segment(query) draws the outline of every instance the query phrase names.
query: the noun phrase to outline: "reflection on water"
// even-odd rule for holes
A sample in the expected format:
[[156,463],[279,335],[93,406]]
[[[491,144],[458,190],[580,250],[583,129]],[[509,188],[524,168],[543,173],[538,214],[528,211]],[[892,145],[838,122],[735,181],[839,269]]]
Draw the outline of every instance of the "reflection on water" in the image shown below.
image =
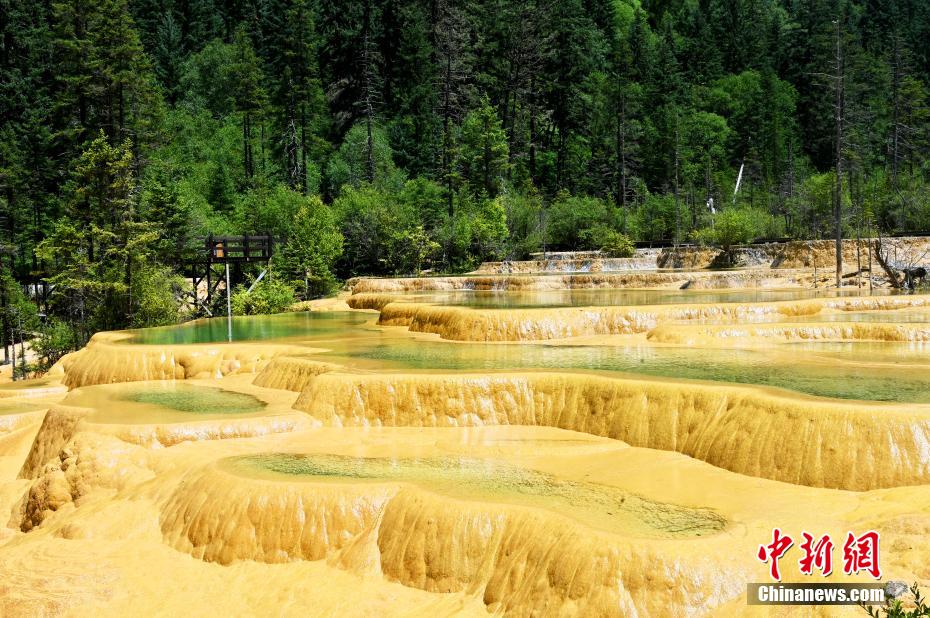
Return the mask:
[[562,480],[551,475],[490,460],[446,457],[416,458],[369,458],[332,455],[305,455],[276,453],[233,458],[230,462],[234,469],[246,473],[269,473],[323,480],[344,480],[378,482],[410,482],[438,492],[466,498],[512,502],[554,510],[594,526],[648,536],[680,538],[706,535],[722,530],[727,522],[710,509],[691,508],[649,500],[606,485]]
[[[414,336],[405,330],[377,328],[374,314],[359,312],[335,312],[327,313],[303,313],[235,318],[233,338],[237,341],[280,340],[329,350],[321,357],[365,370],[458,370],[561,369],[601,371],[772,386],[818,396],[879,401],[930,403],[930,372],[913,365],[930,364],[923,348],[907,343],[872,344],[867,342],[837,344],[824,342],[772,345],[756,349],[696,349],[635,343],[617,346],[455,343]],[[464,292],[404,296],[418,300],[504,307],[566,303],[580,305],[589,304],[699,302],[783,300],[825,295],[825,290],[593,290],[587,289],[556,292]],[[221,342],[226,340],[226,321],[220,317],[179,326],[135,331],[134,343],[159,344]],[[922,323],[930,320],[930,311],[920,308],[902,310],[823,313],[811,316],[784,317],[791,322],[887,322]]]
[[[233,341],[255,341],[292,338],[294,337],[307,338],[338,335],[372,320],[372,316],[363,313],[351,312],[297,312],[266,316],[233,317]],[[208,318],[177,326],[143,329],[130,331],[134,336],[130,343],[163,345],[176,344],[214,343],[227,341],[227,318]]]

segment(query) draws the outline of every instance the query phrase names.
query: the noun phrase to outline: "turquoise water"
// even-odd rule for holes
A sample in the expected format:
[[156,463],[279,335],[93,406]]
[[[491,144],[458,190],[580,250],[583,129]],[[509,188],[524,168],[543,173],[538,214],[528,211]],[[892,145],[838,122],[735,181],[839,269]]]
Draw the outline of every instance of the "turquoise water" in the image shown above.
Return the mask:
[[[361,359],[396,369],[469,371],[523,369],[557,370],[562,369],[616,372],[660,377],[705,380],[771,386],[824,397],[896,402],[930,403],[930,368],[903,368],[890,364],[886,366],[866,366],[833,362],[831,358],[816,358],[817,344],[808,344],[806,348],[789,345],[774,350],[703,349],[641,345],[603,346],[560,346],[533,344],[507,345],[392,340],[380,342],[359,342],[349,348],[325,355],[355,360]],[[868,349],[852,346],[825,347],[823,351],[834,358],[869,359]],[[883,349],[890,357],[896,344],[884,344]]]
[[[278,339],[328,337],[344,334],[349,330],[372,320],[372,316],[361,313],[347,312],[297,312],[266,316],[233,317],[233,341],[261,341]],[[177,326],[134,330],[131,343],[158,345],[227,342],[227,318],[208,318]]]
[[233,458],[229,460],[236,469],[266,472],[292,477],[377,482],[411,482],[434,490],[459,496],[498,499],[548,508],[563,513],[570,513],[582,521],[607,524],[612,527],[634,528],[663,537],[691,537],[711,534],[722,530],[727,522],[711,509],[692,508],[652,501],[609,486],[594,483],[563,480],[548,474],[491,460],[447,457],[413,458],[370,458],[323,454],[311,455],[273,453]]
[[[930,370],[917,366],[930,364],[930,350],[907,343],[874,344],[867,342],[843,344],[817,342],[777,345],[762,349],[693,349],[684,347],[637,344],[614,346],[555,346],[536,343],[511,344],[453,343],[412,337],[405,330],[376,328],[374,315],[356,312],[327,312],[234,318],[234,341],[282,340],[331,350],[321,357],[365,370],[459,370],[466,371],[539,369],[590,371],[764,385],[822,397],[893,402],[930,403]],[[816,290],[758,290],[714,291],[651,290],[576,290],[553,293],[480,292],[415,295],[417,299],[449,300],[457,296],[462,303],[500,303],[500,307],[519,304],[521,299],[534,298],[537,304],[555,302],[560,296],[567,302],[587,304],[598,298],[604,304],[624,299],[646,303],[720,300],[784,300],[824,294]],[[216,318],[174,327],[135,331],[134,342],[148,344],[218,343],[226,340],[226,319]],[[856,312],[785,318],[790,321],[930,323],[930,310],[917,310]]]

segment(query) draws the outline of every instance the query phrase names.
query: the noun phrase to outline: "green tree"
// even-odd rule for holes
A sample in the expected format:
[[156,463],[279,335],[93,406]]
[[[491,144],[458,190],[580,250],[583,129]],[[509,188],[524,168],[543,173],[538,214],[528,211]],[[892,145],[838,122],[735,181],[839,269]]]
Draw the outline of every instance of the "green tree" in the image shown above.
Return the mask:
[[[339,148],[330,159],[326,168],[327,182],[331,195],[338,195],[341,189],[346,185],[357,188],[367,181],[368,169],[368,137],[367,128],[364,123],[357,123],[347,134]],[[383,129],[375,127],[372,134],[373,144],[373,161],[375,169],[376,186],[397,189],[402,185],[404,179],[402,171],[398,169],[394,163],[389,141]]]
[[131,322],[141,300],[133,291],[139,288],[133,277],[152,266],[153,250],[159,235],[152,224],[139,221],[136,214],[137,184],[132,165],[132,145],[128,141],[118,146],[111,146],[102,132],[82,154],[68,187],[68,215],[57,222],[51,233],[36,249],[41,258],[56,266],[56,273],[48,279],[56,287],[52,300],[76,328],[79,341],[86,341],[95,330],[116,328]]
[[278,257],[277,264],[284,275],[291,280],[299,283],[305,299],[329,293],[336,282],[332,270],[343,250],[343,237],[338,228],[335,216],[331,209],[322,203],[318,197],[305,198],[295,214],[289,231],[288,240]]
[[486,96],[480,103],[479,107],[468,114],[463,121],[460,132],[458,152],[458,165],[461,170],[461,176],[470,188],[477,193],[481,192],[490,197],[496,196],[508,174],[508,149],[507,138],[495,111]]
[[609,226],[612,222],[611,212],[607,204],[602,200],[591,197],[570,196],[566,193],[560,193],[546,211],[546,227],[547,245],[551,248],[565,250],[595,249],[585,232],[599,226]]

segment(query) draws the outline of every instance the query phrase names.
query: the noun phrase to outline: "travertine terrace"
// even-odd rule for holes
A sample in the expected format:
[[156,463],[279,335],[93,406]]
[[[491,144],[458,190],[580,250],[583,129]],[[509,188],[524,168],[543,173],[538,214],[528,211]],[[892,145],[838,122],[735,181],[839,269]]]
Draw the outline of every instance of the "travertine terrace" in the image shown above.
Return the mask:
[[[774,277],[770,271],[555,274],[544,276],[476,275],[464,278],[361,280],[346,298],[304,306],[311,311],[237,321],[233,343],[217,342],[210,322],[140,332],[100,333],[84,349],[65,357],[45,379],[0,389],[0,615],[488,615],[633,616],[838,615],[838,608],[773,611],[745,606],[746,582],[765,581],[768,567],[755,557],[774,527],[843,537],[847,530],[876,529],[882,536],[884,578],[930,583],[930,366],[926,358],[930,296],[805,289],[800,268]],[[802,577],[786,564],[787,581]]]

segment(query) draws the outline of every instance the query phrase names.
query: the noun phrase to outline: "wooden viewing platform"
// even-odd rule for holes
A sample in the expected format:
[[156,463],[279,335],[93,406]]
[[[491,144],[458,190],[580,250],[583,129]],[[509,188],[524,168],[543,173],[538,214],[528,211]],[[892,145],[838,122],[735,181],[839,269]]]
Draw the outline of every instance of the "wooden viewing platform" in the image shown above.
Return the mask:
[[[188,262],[187,273],[192,282],[191,301],[205,315],[212,316],[210,308],[212,300],[222,282],[229,284],[229,265],[240,265],[246,263],[268,263],[272,258],[276,244],[284,243],[284,239],[270,234],[264,234],[229,236],[215,236],[211,234],[202,240],[203,252],[200,257]],[[224,267],[226,272],[214,273],[213,269],[217,265]],[[204,296],[200,291],[200,283],[205,283]]]
[[275,244],[284,240],[270,235],[215,236],[211,235],[204,239],[208,263],[269,262],[273,254]]

